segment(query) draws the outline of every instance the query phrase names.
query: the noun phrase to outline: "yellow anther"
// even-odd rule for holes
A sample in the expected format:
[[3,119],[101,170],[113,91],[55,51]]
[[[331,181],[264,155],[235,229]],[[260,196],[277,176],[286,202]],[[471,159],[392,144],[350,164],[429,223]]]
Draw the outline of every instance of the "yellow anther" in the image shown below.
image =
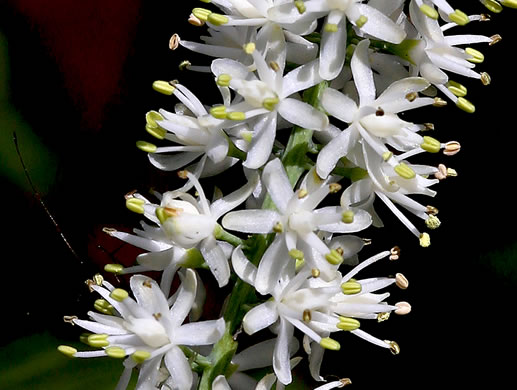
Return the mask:
[[390,316],[390,312],[382,312],[377,314],[377,320],[379,323],[388,320]]
[[435,107],[443,107],[447,105],[447,101],[446,101],[439,97],[435,97],[432,105]]
[[497,34],[494,35],[490,37],[491,41],[489,44],[489,46],[491,46],[501,41],[502,39],[501,35]]
[[273,227],[273,232],[278,233],[282,233],[283,231],[283,226],[281,222],[276,222]]
[[205,22],[209,19],[208,18],[212,12],[210,10],[202,8],[194,8],[192,11],[192,13],[195,17],[204,22]]
[[289,252],[289,256],[294,259],[299,260],[305,259],[304,258],[304,254],[301,250],[297,249],[291,249]]
[[115,264],[111,263],[113,264],[106,264],[104,268],[105,271],[109,273],[118,274],[119,274],[124,270],[124,266],[123,266],[120,264]]
[[245,120],[246,118],[246,114],[243,112],[236,111],[232,112],[228,112],[226,115],[226,118],[230,120],[239,121]]
[[437,153],[440,151],[441,147],[441,143],[437,140],[432,137],[428,136],[424,136],[423,139],[423,143],[419,146],[423,149],[431,153]]
[[302,14],[306,11],[306,7],[303,0],[295,0],[294,3],[295,6],[300,14]]
[[410,102],[413,102],[418,96],[419,95],[415,92],[411,92],[407,94],[406,94],[405,98]]
[[489,74],[485,72],[481,72],[480,75],[481,76],[480,79],[483,85],[488,86],[486,85],[490,85],[491,81],[491,78]]
[[431,18],[432,19],[438,19],[439,15],[435,8],[431,6],[426,4],[422,4],[420,7],[420,11],[425,15]]
[[387,151],[382,154],[382,157],[384,161],[388,161],[393,155],[393,153],[389,151]]
[[313,278],[317,278],[319,277],[321,273],[319,269],[315,268],[314,268],[312,269],[311,270],[311,275]]
[[342,213],[342,222],[345,223],[349,224],[354,222],[355,213],[351,210],[347,210]]
[[192,26],[200,27],[204,25],[205,25],[205,21],[201,20],[192,13],[189,16],[188,20],[187,20],[189,24],[194,25]]
[[329,253],[325,255],[325,259],[331,264],[334,265],[338,265],[342,263],[343,262],[343,258],[339,253],[339,252],[334,249],[332,249]]
[[360,323],[357,319],[353,318],[339,316],[339,323],[335,326],[339,329],[347,331],[350,331],[358,329],[360,327]]
[[276,72],[280,70],[280,65],[275,61],[270,61],[269,64],[269,66],[272,70]]
[[148,153],[155,153],[157,149],[157,146],[153,144],[146,141],[137,141],[136,144],[137,148]]
[[212,13],[208,16],[207,21],[208,22],[214,25],[219,26],[226,24],[229,22],[229,18],[225,15],[223,15],[215,13]]
[[431,244],[431,242],[430,237],[428,233],[424,232],[425,233],[421,233],[419,239],[420,246],[424,247],[425,248],[430,246]]
[[433,215],[429,215],[429,217],[425,220],[426,226],[430,229],[434,229],[438,228],[441,224],[441,222],[437,217]]
[[152,87],[154,90],[165,95],[172,95],[174,92],[176,88],[168,82],[166,81],[158,80],[153,82]]
[[295,271],[297,272],[301,270],[305,265],[305,260],[303,259],[296,259],[295,262]]
[[470,58],[467,58],[468,61],[474,63],[478,64],[483,62],[485,58],[483,54],[479,51],[473,48],[469,47],[465,49],[465,53],[471,56]]
[[398,165],[394,167],[395,172],[401,177],[405,179],[412,179],[416,177],[416,173],[415,172],[411,167],[404,163],[399,163]]
[[101,313],[109,315],[111,315],[115,312],[113,307],[109,302],[104,299],[97,299],[94,303],[94,308]]
[[409,284],[409,282],[407,278],[401,273],[397,273],[395,276],[395,283],[399,288],[404,290],[408,288]]
[[113,299],[119,302],[121,302],[127,298],[128,298],[129,295],[127,291],[123,289],[119,288],[117,288],[112,291],[111,290],[110,297]]
[[337,32],[338,30],[338,25],[336,24],[330,23],[326,23],[324,27],[324,30],[327,32]]
[[309,311],[307,308],[303,313],[302,318],[304,322],[310,322],[312,318],[310,309]]
[[495,0],[481,0],[481,2],[486,8],[492,12],[496,13],[500,13],[503,9],[503,8],[499,2]]
[[249,42],[243,46],[243,50],[244,50],[246,54],[250,54],[250,55],[255,51],[256,47],[255,43],[251,42]]
[[179,47],[180,39],[179,35],[175,33],[175,34],[172,35],[169,41],[169,47],[171,50],[175,50]]
[[131,357],[136,363],[140,364],[147,360],[151,356],[150,352],[141,350],[136,350],[131,356]]
[[435,125],[432,123],[423,123],[424,128],[420,131],[430,131],[435,130]]
[[468,113],[474,113],[475,111],[475,107],[471,102],[466,99],[462,97],[459,97],[456,103],[457,107],[464,111]]
[[162,121],[165,119],[159,112],[155,111],[150,111],[146,113],[146,117],[145,115],[147,125],[148,125],[153,128],[157,128],[159,125],[155,122],[158,121]]
[[357,27],[360,28],[361,28],[367,23],[368,19],[365,15],[361,15],[355,22]]
[[148,133],[154,137],[158,139],[163,140],[164,139],[166,134],[166,130],[162,128],[158,127],[152,127],[148,124],[146,124],[145,128]]
[[230,85],[231,77],[229,74],[220,74],[218,77],[216,82],[218,86],[224,87],[228,87]]
[[336,193],[340,191],[342,187],[339,183],[330,183],[329,186],[329,192],[332,194]]
[[361,292],[362,288],[361,284],[354,280],[350,280],[340,285],[342,286],[341,287],[342,291],[345,295],[352,295],[357,294]]
[[319,345],[325,349],[337,351],[340,350],[340,346],[339,342],[329,337],[327,337],[321,339]]
[[470,20],[469,19],[468,15],[467,15],[463,12],[457,9],[454,12],[448,15],[451,21],[452,21],[457,24],[462,26],[468,24]]
[[224,105],[221,105],[213,107],[210,110],[210,115],[217,119],[226,119],[227,111],[226,113],[226,108]]
[[126,199],[126,207],[130,210],[138,214],[144,214],[145,211],[143,205],[144,207],[145,202],[144,200],[137,198],[130,198]]
[[265,98],[262,102],[262,107],[270,111],[273,111],[278,103],[279,103],[279,99],[278,97],[275,97],[271,98]]
[[299,199],[303,199],[304,198],[308,195],[308,191],[305,189],[303,188],[299,190],[297,195]]
[[454,81],[450,80],[446,83],[448,90],[458,97],[462,97],[466,96],[467,92],[467,88],[463,85]]
[[92,334],[88,336],[87,340],[87,344],[93,347],[97,348],[101,348],[106,347],[109,345],[109,341],[107,340],[108,336],[107,334]]
[[114,358],[120,359],[125,357],[127,355],[126,354],[125,350],[119,347],[109,347],[105,349],[107,356]]
[[74,348],[70,346],[65,345],[61,345],[57,347],[58,351],[68,357],[74,357],[74,356],[77,352],[78,351]]

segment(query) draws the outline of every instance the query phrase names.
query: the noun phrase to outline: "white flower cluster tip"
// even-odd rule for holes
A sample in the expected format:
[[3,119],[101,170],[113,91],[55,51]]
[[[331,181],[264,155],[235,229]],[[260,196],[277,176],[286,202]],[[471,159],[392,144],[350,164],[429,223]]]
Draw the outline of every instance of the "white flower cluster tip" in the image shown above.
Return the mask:
[[[178,173],[187,182],[181,188],[155,195],[156,201],[134,192],[126,196],[126,206],[146,219],[131,233],[105,228],[107,234],[145,250],[131,267],[110,263],[104,270],[119,275],[139,273],[129,278],[132,295],[100,278],[89,286],[101,295],[87,321],[67,316],[67,320],[91,332],[82,339],[95,350],[79,351],[66,345],[58,348],[67,355],[77,357],[109,356],[124,358],[124,370],[116,390],[126,388],[133,370],[138,369],[137,389],[270,389],[276,381],[277,390],[292,382],[292,370],[298,363],[299,336],[314,380],[326,381],[320,374],[324,350],[340,350],[340,344],[333,335],[346,331],[396,354],[400,351],[397,342],[381,339],[362,330],[360,321],[387,319],[391,313],[405,315],[412,309],[408,302],[388,303],[390,284],[406,290],[408,282],[405,276],[356,278],[362,269],[382,259],[397,260],[401,252],[398,246],[359,262],[366,241],[352,234],[383,223],[373,207],[382,202],[425,247],[431,245],[428,230],[438,228],[437,208],[419,203],[414,195],[436,196],[430,187],[457,172],[441,163],[434,167],[413,161],[422,153],[454,155],[461,149],[458,141],[440,142],[426,132],[435,128],[425,117],[419,124],[402,119],[400,113],[425,107],[441,107],[450,102],[469,114],[476,108],[466,97],[466,87],[450,77],[477,79],[488,85],[490,75],[475,68],[484,61],[482,52],[466,45],[495,44],[502,37],[463,34],[465,24],[489,20],[487,15],[467,15],[445,0],[211,0],[209,8],[194,8],[188,22],[207,31],[200,42],[187,41],[175,34],[170,41],[171,49],[188,49],[211,57],[207,65],[182,64],[186,69],[203,72],[197,77],[211,77],[222,98],[219,103],[207,105],[180,82],[155,81],[153,89],[178,100],[173,112],[162,109],[146,113],[146,129],[161,145],[139,140],[136,146],[148,153],[150,162],[159,169]],[[201,320],[206,291],[197,268],[208,270],[220,287],[233,286],[220,318]],[[242,173],[244,185],[225,196],[218,194],[209,202],[202,184],[203,178],[218,175],[223,181],[228,170]],[[261,332],[275,336],[241,351],[236,348],[240,326],[249,335]],[[517,8],[516,1],[480,0],[491,11],[497,13],[505,6]],[[257,382],[243,371],[270,366],[272,372]],[[344,387],[351,382],[348,378],[321,384],[320,390]],[[162,272],[159,283],[141,273],[149,271]],[[292,135],[285,145],[278,133],[289,127]],[[181,287],[171,292],[172,281],[177,275]]]

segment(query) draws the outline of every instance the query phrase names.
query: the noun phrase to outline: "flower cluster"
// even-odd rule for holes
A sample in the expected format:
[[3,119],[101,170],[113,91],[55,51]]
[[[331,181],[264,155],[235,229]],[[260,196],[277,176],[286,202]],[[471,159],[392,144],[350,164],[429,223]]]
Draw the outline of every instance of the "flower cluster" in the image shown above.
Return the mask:
[[[169,43],[173,50],[184,48],[211,57],[208,65],[181,64],[184,68],[201,73],[197,77],[211,77],[221,96],[219,103],[206,105],[188,88],[179,82],[155,81],[153,89],[178,100],[173,112],[162,109],[146,113],[146,131],[161,143],[136,142],[156,168],[175,172],[187,182],[180,188],[160,194],[154,191],[155,201],[137,192],[126,195],[126,207],[144,217],[140,228],[130,233],[104,228],[108,234],[144,250],[133,267],[109,263],[104,270],[118,275],[136,274],[129,279],[132,295],[99,277],[89,287],[101,295],[87,321],[67,316],[67,320],[89,332],[82,339],[95,350],[81,351],[62,345],[60,351],[74,357],[112,356],[124,358],[124,370],[116,389],[125,389],[135,368],[139,369],[137,389],[269,389],[276,382],[279,389],[291,382],[301,340],[313,379],[325,382],[320,372],[324,351],[341,349],[333,334],[346,331],[396,354],[400,351],[397,342],[380,339],[362,330],[360,320],[386,320],[392,312],[403,316],[412,310],[408,302],[388,303],[390,284],[406,290],[408,282],[405,276],[356,278],[362,269],[382,259],[398,260],[400,251],[397,246],[359,262],[360,253],[366,241],[353,234],[383,223],[374,208],[382,202],[417,239],[422,247],[430,246],[430,231],[440,226],[436,208],[418,203],[419,195],[434,197],[437,192],[430,188],[457,171],[444,165],[426,166],[413,161],[421,153],[455,155],[461,147],[457,141],[442,142],[427,134],[435,126],[426,121],[415,123],[402,119],[399,114],[424,107],[441,107],[451,102],[466,113],[474,113],[475,105],[465,98],[467,88],[450,77],[469,77],[488,85],[490,76],[475,69],[484,59],[482,52],[465,45],[497,43],[502,37],[462,34],[463,25],[490,19],[487,15],[468,15],[443,0],[210,0],[210,9],[194,8],[188,22],[207,31],[201,42],[185,41],[175,34]],[[220,318],[203,319],[203,305],[207,292],[197,268],[207,269],[220,287],[232,286]],[[209,202],[202,184],[204,178],[223,174],[242,172],[243,186],[224,196],[220,193]],[[274,337],[241,351],[237,347],[240,329],[249,335],[268,331]],[[515,1],[480,0],[492,12],[501,12],[501,5],[517,8]],[[273,367],[258,383],[243,371],[259,367]],[[321,384],[320,390],[343,387],[351,382],[346,379]],[[292,129],[287,143],[279,134],[284,128]],[[146,275],[148,271],[160,272],[159,283]],[[172,291],[174,278],[179,280],[179,289]],[[328,195],[341,192],[339,199]],[[447,34],[453,28],[458,35]]]

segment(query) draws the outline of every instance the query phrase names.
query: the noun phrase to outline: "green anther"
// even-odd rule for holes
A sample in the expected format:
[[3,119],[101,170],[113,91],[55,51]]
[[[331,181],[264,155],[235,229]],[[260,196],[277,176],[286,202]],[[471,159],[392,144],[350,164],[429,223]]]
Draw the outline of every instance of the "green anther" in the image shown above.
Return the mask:
[[367,23],[368,19],[365,15],[361,15],[355,22],[357,27],[360,28],[361,28]]
[[295,0],[294,3],[295,6],[300,14],[302,14],[306,11],[306,7],[303,0]]
[[168,82],[166,81],[158,80],[153,82],[152,87],[154,90],[165,95],[169,95],[169,96],[173,94],[176,88]]
[[245,130],[244,130],[240,132],[240,135],[243,140],[249,143],[253,142],[252,141],[253,136],[253,132]]
[[214,118],[219,119],[226,119],[226,115],[227,115],[226,111],[226,107],[224,105],[221,105],[213,107],[210,109],[210,113]]
[[303,260],[304,258],[304,254],[301,250],[297,249],[291,249],[289,252],[289,256],[294,259],[299,260]]
[[92,333],[82,333],[79,337],[80,342],[85,343],[83,344],[88,344],[88,337],[92,335]]
[[326,23],[324,27],[324,30],[327,32],[337,32],[338,30],[338,25],[336,24],[330,23]]
[[430,236],[428,233],[424,232],[425,233],[420,234],[419,240],[420,246],[424,247],[425,248],[429,247],[431,245]]
[[387,151],[382,154],[382,157],[384,161],[388,161],[393,155],[393,153],[389,151]]
[[441,224],[441,222],[437,217],[433,215],[429,215],[425,222],[427,227],[430,229],[434,229],[438,228]]
[[437,140],[432,137],[428,136],[424,136],[423,138],[423,142],[420,146],[420,147],[428,152],[433,153],[437,153],[440,151],[441,147],[441,143]]
[[483,62],[485,57],[484,56],[481,52],[473,48],[469,47],[465,49],[465,53],[471,56],[471,58],[467,58],[467,62],[468,61],[472,63],[478,64]]
[[362,291],[362,287],[360,283],[359,283],[354,280],[350,280],[340,285],[342,286],[341,287],[342,291],[345,295],[352,295],[360,293]]
[[142,350],[136,350],[131,356],[131,357],[136,363],[140,364],[147,360],[151,356],[150,352]]
[[329,337],[327,337],[321,339],[319,345],[325,349],[336,351],[340,350],[340,343],[337,341]]
[[273,227],[273,232],[278,233],[282,233],[283,231],[283,226],[281,222],[276,222]]
[[110,297],[119,302],[121,302],[127,298],[128,298],[129,295],[127,291],[123,289],[119,288],[117,288],[110,292]]
[[243,49],[245,53],[250,55],[255,51],[256,47],[255,43],[253,42],[246,43],[248,44],[243,45]]
[[342,213],[342,222],[348,224],[353,223],[355,214],[354,213],[352,210],[347,210]]
[[451,20],[452,21],[457,24],[463,26],[469,23],[470,21],[468,15],[461,11],[457,9],[454,12],[448,15]]
[[449,80],[446,84],[448,90],[458,97],[462,97],[466,96],[467,92],[467,88],[461,84],[451,80]]
[[97,348],[101,348],[106,347],[109,345],[109,341],[107,340],[108,336],[107,334],[93,334],[87,337],[87,344],[93,347]]
[[416,173],[415,172],[411,167],[404,163],[401,163],[394,167],[395,172],[401,177],[405,179],[412,179],[416,177]]
[[109,302],[104,299],[97,299],[94,303],[94,309],[103,314],[110,315],[112,315],[114,311],[113,307]]
[[503,9],[503,8],[499,2],[494,0],[481,0],[482,4],[489,10],[492,12],[496,13],[500,13]]
[[212,13],[208,16],[207,21],[210,23],[214,25],[219,26],[226,24],[229,22],[229,18],[225,15],[223,15],[216,13]]
[[231,77],[229,74],[220,74],[218,77],[216,82],[218,86],[224,87],[228,87],[230,85]]
[[120,359],[125,357],[127,355],[126,354],[125,350],[119,347],[109,347],[105,349],[107,356],[114,358]]
[[517,1],[515,0],[500,0],[501,4],[507,7],[517,9]]
[[211,0],[200,0],[200,1],[208,4],[211,3]]
[[162,128],[158,127],[153,127],[148,124],[146,124],[145,128],[148,133],[154,137],[158,139],[163,140],[164,139],[166,134],[166,130]]
[[155,210],[155,214],[156,216],[159,220],[162,225],[167,219],[171,217],[171,215],[162,207],[157,207]]
[[207,18],[213,13],[210,10],[202,8],[194,8],[192,11],[192,13],[195,17],[204,22],[205,22],[209,19]]
[[333,249],[329,252],[329,253],[325,255],[325,259],[331,264],[334,265],[338,265],[342,263],[343,262],[343,258],[339,252],[337,250]]
[[137,148],[143,151],[150,153],[155,153],[157,149],[157,146],[153,144],[146,141],[137,141],[136,144]]
[[74,348],[70,346],[65,345],[61,345],[57,347],[58,351],[62,353],[68,357],[74,357],[74,356],[77,352],[78,351]]
[[144,214],[145,211],[143,205],[144,207],[145,202],[144,200],[137,198],[132,197],[127,199],[126,200],[126,206],[129,210],[134,212],[138,214]]
[[230,120],[237,121],[241,121],[246,119],[246,115],[244,112],[236,111],[232,111],[234,112],[229,112],[226,114],[226,118]]
[[354,182],[364,179],[368,177],[368,171],[364,169],[357,167],[355,167],[351,169],[350,176],[351,181]]
[[279,102],[279,98],[278,97],[274,97],[272,98],[265,98],[262,103],[262,106],[266,109],[270,111],[274,110],[276,106]]
[[117,264],[111,263],[113,264],[106,264],[104,268],[105,271],[109,273],[118,274],[119,274],[124,270],[124,266],[120,265],[122,264]]
[[456,103],[456,106],[462,110],[468,113],[474,113],[475,111],[475,107],[471,102],[466,99],[462,97],[459,97]]
[[201,267],[206,264],[204,259],[199,250],[199,249],[195,248],[191,248],[187,250],[185,256],[184,254],[183,259],[180,264],[180,265],[185,268],[197,268]]
[[146,122],[150,127],[155,128],[159,126],[156,122],[157,121],[162,121],[165,119],[159,112],[155,111],[150,111],[146,113]]
[[422,6],[420,6],[420,11],[425,15],[432,19],[438,19],[439,15],[436,9],[433,7],[426,4],[422,4]]
[[305,264],[306,264],[304,259],[296,259],[295,262],[295,271],[297,272],[302,269]]
[[360,327],[360,323],[357,319],[346,317],[339,316],[339,323],[335,326],[339,329],[347,331],[350,331],[358,329]]

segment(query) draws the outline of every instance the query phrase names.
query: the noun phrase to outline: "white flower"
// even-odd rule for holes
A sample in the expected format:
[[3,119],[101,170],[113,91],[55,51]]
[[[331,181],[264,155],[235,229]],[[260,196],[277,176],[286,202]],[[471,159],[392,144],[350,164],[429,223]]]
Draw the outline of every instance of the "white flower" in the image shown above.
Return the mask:
[[366,212],[359,210],[348,222],[344,222],[341,208],[332,206],[314,210],[318,205],[330,192],[334,185],[326,180],[315,178],[314,171],[310,171],[300,189],[294,192],[280,160],[274,159],[265,166],[262,177],[262,181],[275,205],[277,210],[254,209],[250,210],[240,210],[228,213],[223,217],[222,224],[226,228],[247,233],[266,233],[277,232],[276,237],[263,256],[258,268],[259,276],[255,288],[262,294],[268,293],[274,288],[277,274],[289,259],[285,254],[301,250],[313,267],[319,269],[326,280],[334,279],[336,269],[340,262],[327,261],[327,257],[332,252],[323,241],[317,236],[316,231],[320,230],[335,233],[348,233],[362,230],[369,226],[371,222],[370,216]]
[[400,43],[405,37],[404,29],[396,24],[387,16],[377,9],[357,0],[308,0],[303,3],[303,13],[300,9],[300,5],[296,2],[285,2],[269,10],[269,17],[279,23],[295,20],[302,22],[318,19],[322,16],[326,16],[323,26],[320,51],[320,63],[319,72],[322,79],[332,80],[340,73],[345,60],[347,32],[347,19],[363,33],[393,43]]
[[363,40],[357,46],[351,61],[351,69],[359,100],[359,104],[346,95],[332,88],[328,88],[322,93],[321,104],[329,114],[350,125],[324,147],[318,155],[316,167],[319,176],[326,178],[334,168],[341,157],[348,155],[353,148],[360,142],[367,142],[379,155],[384,157],[393,165],[397,164],[386,144],[397,150],[405,151],[419,148],[424,142],[423,137],[415,133],[424,127],[402,120],[396,115],[400,112],[432,104],[434,100],[430,98],[421,98],[416,95],[430,85],[425,79],[416,77],[405,78],[393,83],[377,97],[373,74],[369,60],[369,40]]
[[196,276],[192,270],[186,270],[182,283],[176,295],[175,301],[171,308],[156,282],[146,276],[136,275],[129,280],[135,299],[131,298],[124,290],[116,289],[107,282],[102,286],[93,285],[92,288],[97,292],[113,307],[115,315],[108,315],[89,312],[90,320],[73,319],[74,323],[93,333],[87,340],[91,345],[104,348],[100,350],[72,353],[73,357],[86,357],[107,356],[128,357],[124,362],[125,368],[116,390],[126,389],[133,368],[140,363],[140,371],[137,388],[144,386],[156,386],[159,370],[162,360],[170,374],[175,390],[190,390],[193,378],[190,363],[179,346],[189,347],[214,344],[224,333],[226,322],[222,319],[182,324],[191,309],[195,299],[196,285]]
[[254,132],[244,166],[254,169],[260,167],[266,163],[270,155],[276,134],[277,126],[277,116],[279,115],[288,122],[308,129],[321,130],[327,127],[328,119],[325,114],[308,104],[290,96],[302,90],[309,88],[322,81],[318,74],[318,64],[316,60],[301,66],[284,75],[283,71],[285,66],[285,54],[282,48],[282,35],[276,41],[280,49],[268,53],[265,58],[255,49],[252,54],[257,69],[258,77],[249,71],[247,67],[233,60],[225,59],[215,59],[212,64],[212,70],[216,77],[226,77],[230,79],[229,86],[242,97],[244,101],[226,108],[227,115],[239,115],[236,117],[249,122],[253,118]]

